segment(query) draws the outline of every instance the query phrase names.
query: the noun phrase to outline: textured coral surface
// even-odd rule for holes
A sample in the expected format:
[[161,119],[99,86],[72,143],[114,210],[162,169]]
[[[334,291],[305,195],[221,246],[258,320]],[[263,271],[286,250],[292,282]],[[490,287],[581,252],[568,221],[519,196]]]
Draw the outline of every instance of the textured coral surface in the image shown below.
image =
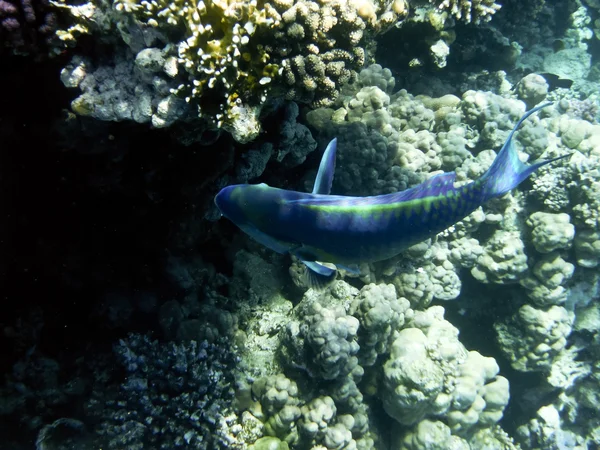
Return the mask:
[[[598,38],[600,3],[593,1],[441,0],[226,0],[147,0],[22,2],[0,0],[0,86],[4,87],[0,117],[0,204],[0,283],[4,288],[0,330],[0,366],[4,368],[0,392],[0,447],[51,449],[236,449],[273,450],[592,449],[600,446],[599,402],[600,382],[600,154]],[[213,197],[224,186],[249,182],[305,192],[313,191],[322,149],[337,137],[336,165],[331,194],[364,197],[402,191],[449,171],[458,188],[484,175],[526,110],[551,102],[525,120],[511,138],[521,162],[559,158],[504,195],[482,204],[465,218],[386,261],[339,268],[330,285],[312,289],[302,260],[275,252],[243,233],[253,230],[253,214],[239,229],[222,217]]]

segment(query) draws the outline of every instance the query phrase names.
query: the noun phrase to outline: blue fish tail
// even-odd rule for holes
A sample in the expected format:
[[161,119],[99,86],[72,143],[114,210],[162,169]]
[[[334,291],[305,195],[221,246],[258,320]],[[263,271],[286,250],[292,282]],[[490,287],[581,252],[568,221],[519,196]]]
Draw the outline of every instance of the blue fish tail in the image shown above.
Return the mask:
[[484,188],[484,201],[501,196],[510,191],[516,187],[533,173],[541,167],[555,161],[571,155],[565,155],[548,160],[539,161],[532,164],[527,164],[520,161],[512,140],[514,134],[523,122],[531,115],[545,107],[549,106],[553,103],[547,103],[536,107],[526,112],[518,122],[510,133],[504,145],[488,170],[481,178]]

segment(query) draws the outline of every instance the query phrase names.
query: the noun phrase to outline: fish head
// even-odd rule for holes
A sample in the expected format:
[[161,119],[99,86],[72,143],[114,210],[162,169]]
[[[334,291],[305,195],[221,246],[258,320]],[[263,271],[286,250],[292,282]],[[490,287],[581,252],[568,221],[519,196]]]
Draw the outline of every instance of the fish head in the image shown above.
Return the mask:
[[266,192],[269,188],[265,183],[255,185],[247,184],[231,185],[223,188],[215,197],[215,203],[222,215],[238,225],[253,222],[264,209]]
[[230,185],[221,189],[215,197],[215,203],[222,215],[236,223],[244,217],[244,204],[241,198],[245,196],[243,192],[245,189],[245,185]]

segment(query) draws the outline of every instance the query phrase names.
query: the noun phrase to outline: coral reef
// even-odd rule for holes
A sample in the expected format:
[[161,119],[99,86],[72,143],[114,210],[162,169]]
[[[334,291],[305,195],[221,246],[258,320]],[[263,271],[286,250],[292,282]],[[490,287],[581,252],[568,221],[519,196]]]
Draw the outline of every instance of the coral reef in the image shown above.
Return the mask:
[[515,369],[523,371],[546,370],[550,368],[554,359],[566,346],[571,329],[573,318],[565,308],[554,305],[547,310],[535,308],[529,305],[523,305],[508,323],[499,323],[496,327],[498,343]]
[[[172,130],[181,142],[206,144],[190,165],[193,181],[167,180],[183,205],[182,217],[169,217],[170,244],[160,243],[159,276],[142,271],[143,282],[129,291],[116,282],[99,292],[90,316],[102,324],[101,343],[86,345],[70,368],[60,347],[55,357],[44,354],[46,326],[34,317],[31,324],[0,325],[15,355],[0,390],[0,415],[19,432],[38,433],[37,448],[220,448],[266,450],[586,449],[600,447],[600,305],[600,126],[598,122],[598,66],[591,41],[600,28],[600,2],[575,0],[564,5],[508,0],[501,6],[492,0],[238,0],[52,1],[67,20],[54,35],[54,14],[45,2],[0,0],[0,45],[11,53],[29,52],[49,35],[68,49],[61,75],[62,84],[78,92],[70,107],[84,123],[129,121]],[[393,259],[342,271],[331,285],[318,291],[302,285],[302,264],[264,248],[219,223],[212,202],[212,191],[229,184],[263,182],[286,189],[312,189],[318,149],[337,136],[338,150],[332,194],[366,196],[400,191],[444,172],[454,172],[457,187],[484,175],[523,112],[547,100],[554,103],[522,123],[512,142],[524,163],[565,156],[505,196],[492,200],[435,237],[411,247]],[[383,50],[408,56],[404,69],[394,72],[372,62],[375,36],[397,26],[411,37]],[[461,73],[457,66],[482,64],[478,52],[491,62],[481,70]],[[573,88],[556,87],[559,82],[546,71],[571,80]],[[105,140],[120,140],[123,134],[95,130]],[[63,307],[84,323],[77,302]],[[162,164],[141,159],[133,163],[149,169]],[[505,73],[491,66],[509,62]],[[204,172],[205,160],[220,158]],[[522,16],[507,19],[503,10]]]
[[[186,294],[184,300],[166,302],[161,309],[161,326],[169,338],[215,342],[224,337],[235,340],[242,370],[236,373],[236,396],[239,406],[223,430],[236,444],[251,443],[256,448],[387,448],[381,433],[382,422],[371,406],[381,404],[387,420],[402,424],[393,434],[392,445],[400,449],[444,448],[449,442],[456,448],[519,448],[499,425],[510,399],[508,382],[494,359],[460,341],[458,328],[444,317],[444,308],[431,303],[459,299],[467,317],[478,314],[488,323],[487,344],[503,354],[514,370],[538,375],[545,385],[527,395],[546,400],[523,421],[515,437],[528,449],[551,442],[594,442],[592,421],[575,426],[576,404],[593,411],[593,390],[597,383],[593,362],[580,360],[581,351],[596,352],[594,344],[581,346],[581,333],[597,333],[599,320],[591,299],[597,296],[597,277],[584,282],[598,262],[598,172],[598,126],[568,113],[559,103],[523,124],[513,141],[524,161],[570,154],[569,158],[534,176],[529,186],[488,203],[432,240],[408,248],[399,258],[362,267],[360,275],[341,272],[341,279],[323,291],[307,290],[300,301],[291,301],[292,292],[286,290],[286,261],[279,255],[273,255],[246,241],[233,257],[233,273],[228,281],[196,261],[171,258],[170,273]],[[359,73],[355,84],[346,86],[332,105],[310,111],[306,117],[322,142],[337,135],[339,155],[333,189],[336,194],[374,195],[411,186],[442,171],[456,171],[456,184],[464,184],[482,175],[529,102],[542,101],[549,95],[539,79],[522,80],[515,91],[491,92],[468,90],[460,97],[450,95],[442,97],[413,96],[403,90],[394,93],[395,81],[388,70],[374,64]],[[245,180],[261,172],[271,157],[295,166],[304,160],[311,147],[306,131],[292,125],[299,111],[289,106],[290,128],[278,129],[283,147],[256,144],[242,159],[236,175]],[[505,286],[507,295],[491,312],[483,310],[490,300],[478,297],[489,285]],[[522,393],[524,388],[517,379],[510,387]],[[291,265],[292,277],[299,277],[297,265]],[[359,290],[348,283],[365,283]],[[227,285],[228,296],[217,293]],[[294,145],[296,137],[307,146]]]
[[[74,42],[79,34],[89,33],[115,47],[113,61],[73,60],[63,78],[67,86],[80,88],[84,94],[73,102],[74,112],[103,120],[133,120],[152,123],[154,127],[167,127],[177,121],[192,121],[202,117],[210,126],[228,129],[238,142],[245,143],[257,137],[261,129],[259,115],[267,100],[284,98],[321,106],[329,105],[336,99],[342,86],[352,80],[364,63],[369,37],[394,25],[406,14],[401,0],[391,2],[366,0],[359,2],[340,0],[334,2],[292,1],[258,2],[191,2],[184,0],[173,3],[156,0],[140,4],[125,0],[115,2],[114,8],[102,1],[92,1],[81,6],[62,0],[57,4],[70,13],[75,24],[58,34],[66,44]],[[114,26],[121,36],[109,35]]]
[[[435,241],[410,248],[402,257],[370,268],[369,281],[392,281],[400,295],[408,299],[412,308],[423,310],[433,301],[455,299],[461,290],[460,268],[469,269],[476,282],[506,285],[517,284],[511,303],[514,307],[511,314],[493,322],[498,346],[516,370],[545,373],[550,386],[572,386],[591,372],[587,365],[575,360],[578,348],[569,347],[575,327],[583,299],[596,294],[578,294],[579,279],[584,280],[598,263],[597,170],[598,128],[580,115],[569,114],[569,105],[559,102],[554,109],[522,126],[515,137],[524,161],[570,153],[570,158],[561,166],[533,177],[531,190],[525,195],[518,192],[492,202],[439,235]],[[466,91],[461,98],[442,98],[414,97],[403,91],[392,94],[393,83],[379,65],[363,70],[359,79],[370,80],[372,87],[358,84],[330,109],[318,109],[309,113],[306,119],[327,139],[334,134],[339,138],[338,192],[366,195],[386,192],[394,186],[410,185],[437,173],[436,169],[456,170],[458,184],[475,179],[486,170],[494,156],[488,149],[501,146],[514,123],[526,108],[544,100],[548,93],[546,83],[534,75],[518,82],[516,90],[501,95],[478,91]],[[410,334],[405,343],[391,349],[410,367],[430,367],[422,370],[433,377],[428,381],[413,374],[413,394],[424,403],[411,403],[411,391],[406,391],[403,406],[396,411],[388,404],[387,411],[401,420],[416,423],[423,414],[427,417],[401,443],[407,448],[419,448],[419,429],[434,429],[447,438],[453,429],[449,417],[441,423],[434,422],[438,396],[444,385],[444,376],[437,363],[432,365],[426,358],[409,366],[410,358],[421,353],[415,347],[431,348],[424,333],[404,328],[398,335]],[[566,398],[555,403],[563,421],[572,422],[574,404],[582,402]],[[401,375],[393,376],[382,399],[391,402]],[[555,434],[568,441],[580,432],[559,427]],[[535,446],[545,431],[537,428],[530,438],[521,438]],[[414,136],[420,134],[421,145],[414,146]],[[582,382],[576,393],[586,392]],[[363,136],[356,140],[357,129]],[[415,149],[405,150],[409,144]]]
[[2,405],[0,413],[6,420],[13,414],[18,417],[17,425],[25,430],[36,430],[53,418],[61,408],[67,409],[75,402],[85,389],[84,379],[78,376],[73,376],[69,381],[64,381],[64,371],[58,361],[39,354],[34,353],[14,364],[11,373],[7,373],[4,385],[0,387],[0,392],[2,396]]
[[[421,312],[417,312],[408,326],[400,331],[391,347],[389,360],[385,362],[382,389],[380,393],[385,411],[402,424],[413,425],[427,417],[446,416],[449,427],[455,432],[464,433],[477,423],[490,425],[496,423],[502,416],[502,411],[508,402],[508,381],[502,377],[496,377],[500,369],[492,358],[485,358],[476,352],[468,352],[458,340],[458,330],[443,318],[443,308],[436,306]],[[440,348],[440,353],[434,353],[429,349]]]
[[236,359],[227,350],[225,342],[214,344],[193,341],[180,344],[162,344],[140,335],[131,335],[114,347],[119,361],[127,375],[122,384],[113,391],[96,390],[98,395],[91,398],[86,410],[98,423],[97,433],[105,440],[107,448],[168,448],[173,445],[226,447],[226,418],[233,395],[231,371]]
[[[444,310],[439,305],[416,313],[408,307],[408,301],[397,298],[393,285],[367,285],[359,291],[340,281],[329,292],[319,293],[308,291],[299,305],[295,308],[292,321],[286,326],[280,345],[280,363],[293,369],[288,376],[278,373],[261,377],[252,384],[252,392],[262,407],[249,409],[266,424],[264,432],[287,442],[293,448],[309,448],[317,444],[332,449],[350,445],[354,448],[371,448],[378,432],[377,423],[362,398],[377,396],[390,416],[404,425],[415,425],[415,430],[425,428],[433,419],[448,430],[440,439],[451,438],[465,444],[481,430],[493,427],[501,418],[509,397],[507,380],[497,374],[499,369],[493,358],[487,358],[474,351],[469,352],[458,340],[458,330],[443,318]],[[410,446],[412,430],[396,438],[406,443],[397,448],[421,448]],[[316,380],[330,380],[322,388]]]
[[15,54],[42,54],[46,52],[52,53],[52,45],[55,40],[55,33],[57,26],[57,16],[48,0],[3,0],[0,4],[0,51],[8,49]]
[[436,7],[449,13],[458,19],[468,23],[472,22],[477,24],[483,21],[489,21],[494,13],[498,11],[501,6],[492,0],[477,0],[473,1],[467,0],[430,0],[431,2],[436,4]]
[[526,103],[528,109],[531,108],[545,99],[549,90],[549,86],[546,80],[540,75],[532,73],[523,78],[517,85],[517,93],[519,98]]
[[411,314],[408,301],[402,297],[398,299],[393,285],[378,285],[370,284],[362,289],[351,305],[350,313],[357,318],[360,324],[358,331],[358,339],[361,343],[358,355],[360,364],[364,367],[374,365],[379,355],[387,353],[395,333],[404,323],[406,318],[410,318]]

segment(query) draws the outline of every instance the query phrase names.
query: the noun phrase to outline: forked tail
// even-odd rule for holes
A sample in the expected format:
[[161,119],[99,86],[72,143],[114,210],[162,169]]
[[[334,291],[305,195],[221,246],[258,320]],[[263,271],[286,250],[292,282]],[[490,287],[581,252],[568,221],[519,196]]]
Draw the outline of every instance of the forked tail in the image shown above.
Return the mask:
[[520,126],[528,117],[541,109],[551,105],[553,103],[545,103],[526,112],[511,131],[507,139],[499,153],[488,170],[481,178],[484,185],[484,196],[486,200],[500,196],[508,192],[516,187],[538,169],[543,166],[554,161],[561,159],[571,155],[565,155],[555,158],[549,160],[539,161],[532,164],[528,164],[521,162],[515,149],[512,140],[514,134]]

